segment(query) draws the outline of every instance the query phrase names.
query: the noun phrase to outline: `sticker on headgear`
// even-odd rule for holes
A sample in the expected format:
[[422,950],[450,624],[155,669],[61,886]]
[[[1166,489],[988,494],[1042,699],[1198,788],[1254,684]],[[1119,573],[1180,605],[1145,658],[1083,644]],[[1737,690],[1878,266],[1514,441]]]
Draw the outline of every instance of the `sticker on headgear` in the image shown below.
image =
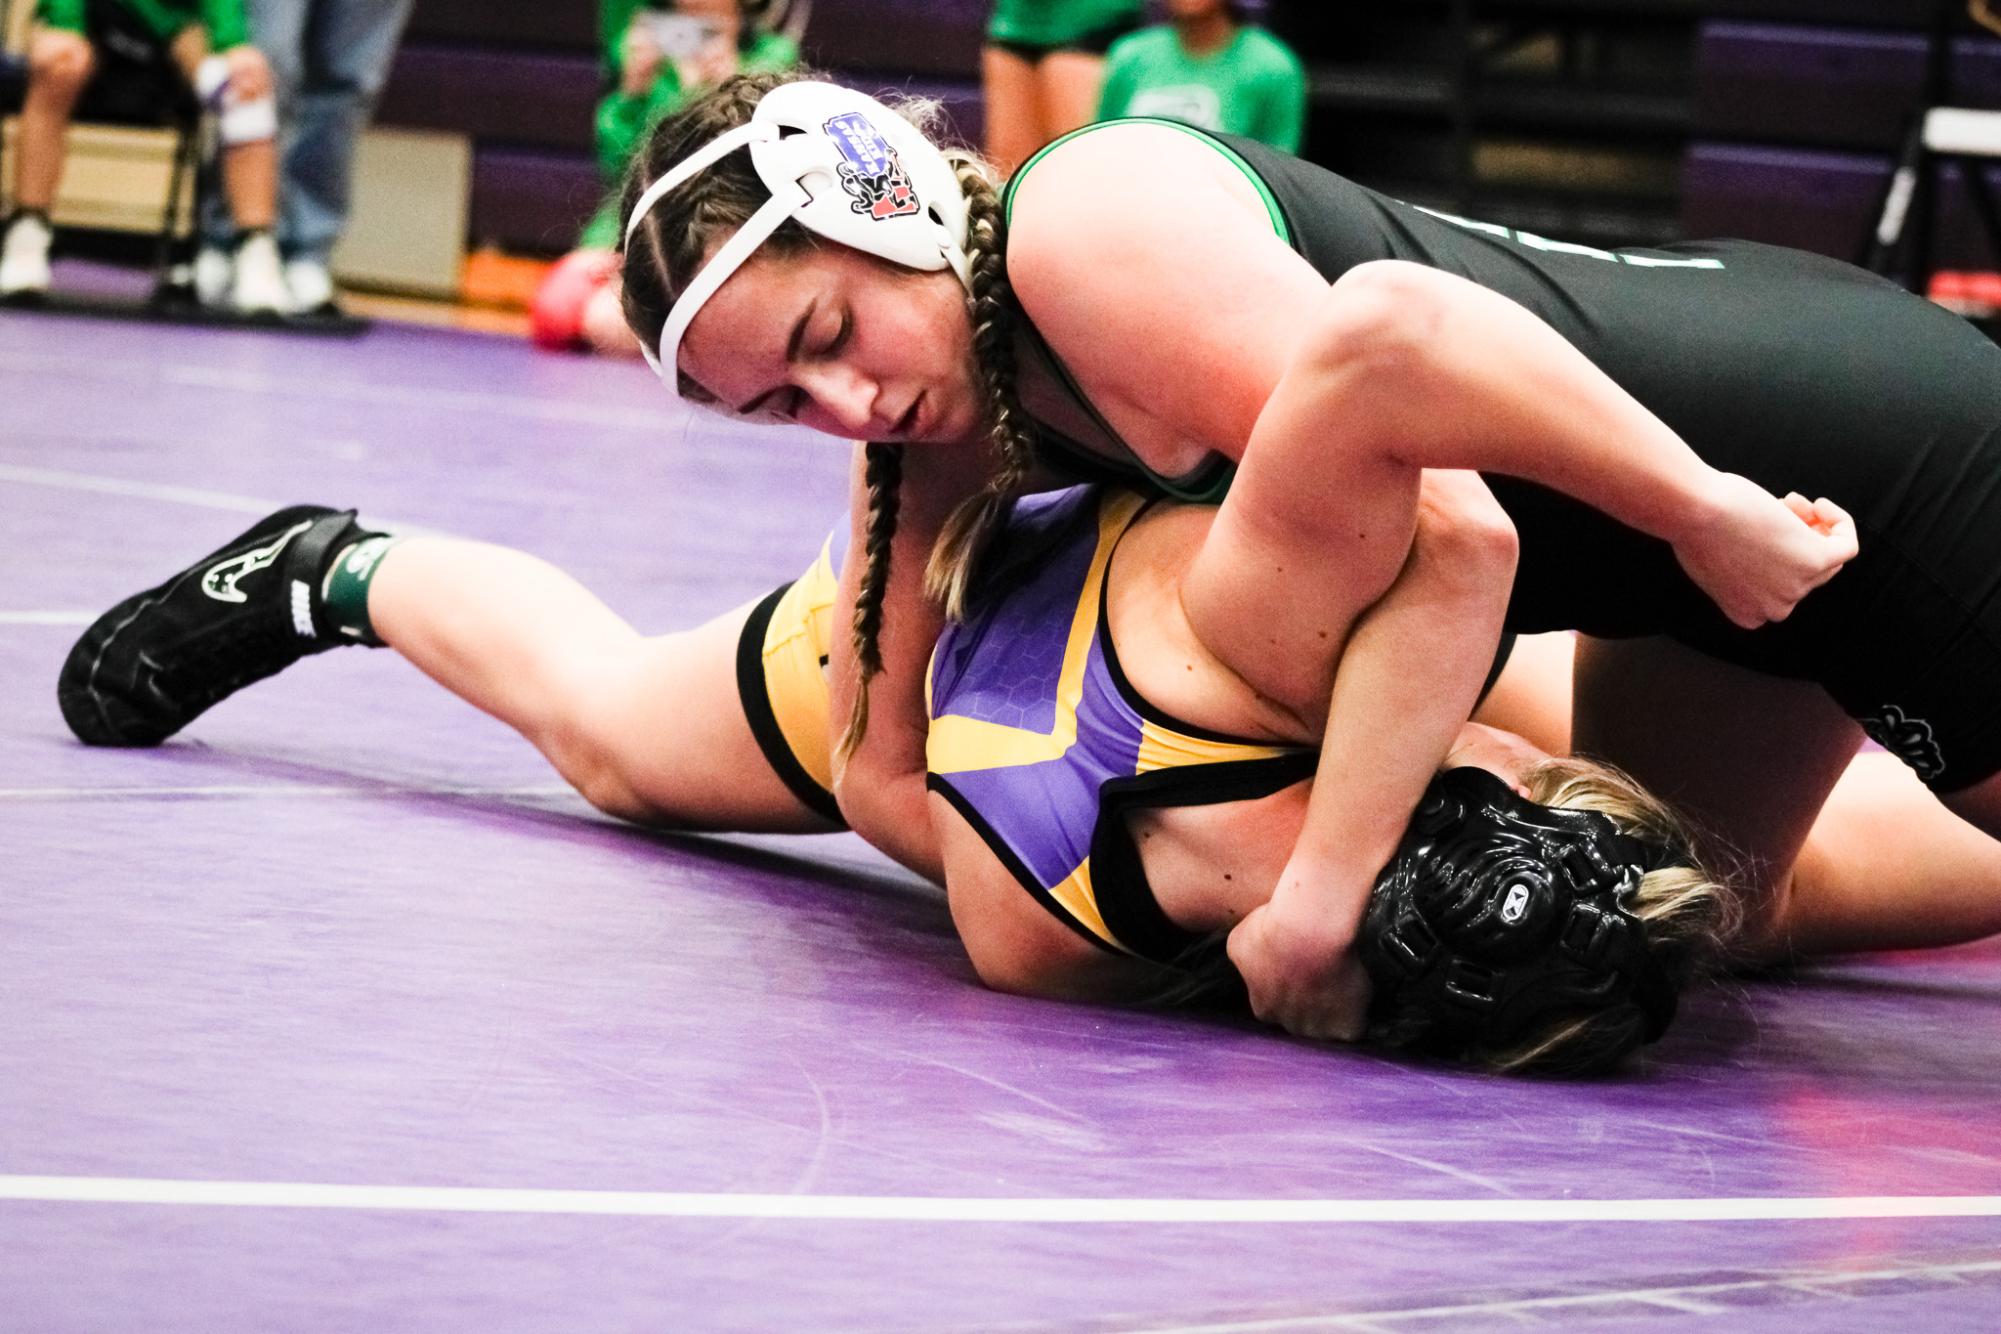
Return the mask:
[[852,210],[878,221],[919,213],[921,204],[898,155],[863,114],[850,111],[825,122],[824,129],[845,159],[837,171],[843,187],[853,197]]

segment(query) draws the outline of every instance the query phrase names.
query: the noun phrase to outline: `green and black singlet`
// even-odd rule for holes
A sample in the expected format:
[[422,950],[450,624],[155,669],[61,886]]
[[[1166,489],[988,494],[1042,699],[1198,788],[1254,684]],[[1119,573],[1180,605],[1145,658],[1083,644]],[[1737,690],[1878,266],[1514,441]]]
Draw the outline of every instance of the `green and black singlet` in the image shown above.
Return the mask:
[[[1178,127],[1226,155],[1261,191],[1275,232],[1331,282],[1364,261],[1399,259],[1454,273],[1517,301],[1546,322],[1685,440],[1710,466],[1749,477],[1772,492],[1827,496],[1856,516],[1862,554],[1783,622],[1750,632],[1735,628],[1682,572],[1670,548],[1581,503],[1519,478],[1487,478],[1520,532],[1521,556],[1507,627],[1521,633],[1571,628],[1606,637],[1664,635],[1749,670],[1819,682],[1846,711],[1939,791],[1966,787],[2001,771],[2001,350],[1957,317],[1857,268],[1811,254],[1737,240],[1616,251],[1573,245],[1405,204],[1258,144]],[[1190,478],[1154,480],[1187,499],[1216,499],[1226,488],[1230,465],[1219,456]]]

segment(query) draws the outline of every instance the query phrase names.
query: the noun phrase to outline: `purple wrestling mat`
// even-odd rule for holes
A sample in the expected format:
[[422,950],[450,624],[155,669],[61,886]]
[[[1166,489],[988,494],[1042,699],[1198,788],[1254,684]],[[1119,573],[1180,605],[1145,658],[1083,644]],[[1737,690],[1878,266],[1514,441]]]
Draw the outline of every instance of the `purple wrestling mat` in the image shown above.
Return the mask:
[[831,444],[680,416],[641,368],[537,355],[524,344],[387,326],[352,344],[0,314],[0,1227],[0,1330],[968,1330],[1459,1331],[1503,1327],[1990,1331],[2001,1285],[2001,949],[1864,960],[1701,992],[1652,1062],[1622,1081],[1545,1085],[1442,1072],[1189,1017],[1069,1007],[986,994],[973,982],[938,895],[847,838],[660,838],[613,825],[568,794],[527,745],[382,652],[328,654],[230,701],[157,752],[92,752],[71,741],[53,702],[56,666],[87,619],[281,504],[305,499],[526,548],[556,560],[646,629],[687,626],[801,571],[842,503],[846,456]]

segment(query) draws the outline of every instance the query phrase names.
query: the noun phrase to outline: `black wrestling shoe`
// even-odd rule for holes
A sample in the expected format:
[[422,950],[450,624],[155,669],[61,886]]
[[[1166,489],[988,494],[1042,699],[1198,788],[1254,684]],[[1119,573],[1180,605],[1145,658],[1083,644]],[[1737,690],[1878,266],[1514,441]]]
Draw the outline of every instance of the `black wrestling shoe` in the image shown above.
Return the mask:
[[350,642],[327,623],[318,583],[337,552],[367,534],[354,522],[354,512],[298,505],[279,511],[159,586],[122,601],[92,624],[72,649],[59,674],[58,699],[64,719],[81,741],[101,746],[150,746],[165,740],[218,701],[306,656]]

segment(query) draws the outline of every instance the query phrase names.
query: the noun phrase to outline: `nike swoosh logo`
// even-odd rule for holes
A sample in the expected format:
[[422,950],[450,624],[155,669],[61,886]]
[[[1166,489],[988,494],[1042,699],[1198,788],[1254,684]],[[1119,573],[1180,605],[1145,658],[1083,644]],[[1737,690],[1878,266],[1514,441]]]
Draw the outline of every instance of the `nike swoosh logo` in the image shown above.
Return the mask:
[[272,543],[220,562],[210,568],[203,576],[202,589],[207,596],[218,601],[241,604],[248,600],[239,587],[240,582],[249,575],[273,566],[287,545],[316,521],[308,519],[299,523],[278,536]]

